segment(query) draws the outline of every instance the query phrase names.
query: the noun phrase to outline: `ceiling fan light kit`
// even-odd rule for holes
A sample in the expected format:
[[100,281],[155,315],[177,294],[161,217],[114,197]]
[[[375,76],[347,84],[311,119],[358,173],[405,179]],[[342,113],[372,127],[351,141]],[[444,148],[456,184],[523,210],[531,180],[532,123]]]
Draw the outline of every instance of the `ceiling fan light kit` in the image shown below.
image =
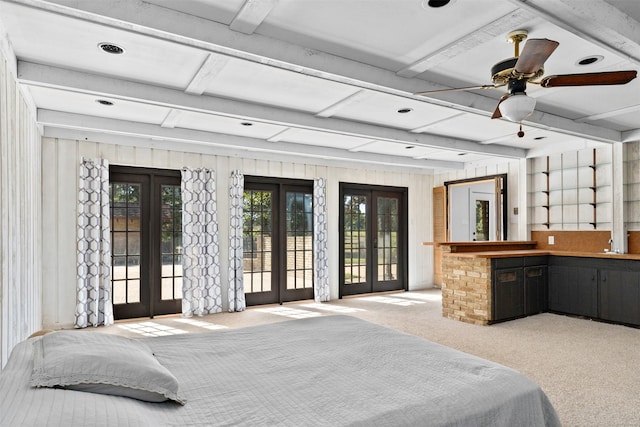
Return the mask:
[[511,31],[507,36],[507,40],[514,44],[514,57],[503,60],[495,64],[491,70],[491,78],[494,84],[461,88],[442,89],[433,91],[419,92],[414,95],[428,95],[434,93],[462,90],[472,90],[503,87],[507,85],[509,91],[500,98],[491,119],[503,117],[511,121],[518,123],[531,114],[535,108],[536,100],[526,95],[526,83],[536,84],[543,88],[552,87],[606,85],[623,85],[636,78],[638,72],[634,70],[554,75],[540,79],[544,74],[544,63],[560,44],[556,41],[545,39],[529,39],[520,53],[520,43],[526,39],[528,34],[526,30]]
[[511,95],[500,103],[498,107],[502,116],[509,120],[517,123],[520,122],[533,112],[537,101],[534,98],[530,97],[523,92],[519,92]]

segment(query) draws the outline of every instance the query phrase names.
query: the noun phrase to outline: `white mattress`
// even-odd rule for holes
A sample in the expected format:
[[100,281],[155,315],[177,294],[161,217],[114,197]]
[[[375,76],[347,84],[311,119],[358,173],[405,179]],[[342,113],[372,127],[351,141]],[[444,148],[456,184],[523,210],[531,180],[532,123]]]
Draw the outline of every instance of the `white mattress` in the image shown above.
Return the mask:
[[59,389],[35,389],[28,386],[32,368],[32,339],[18,344],[0,377],[0,426],[161,426],[165,425],[242,426],[282,425],[289,426],[513,426],[560,426],[557,416],[542,389],[514,370],[419,338],[348,316],[324,316],[240,329],[142,339],[151,347],[158,360],[177,377],[186,405],[182,406],[171,402],[148,403],[128,398]]

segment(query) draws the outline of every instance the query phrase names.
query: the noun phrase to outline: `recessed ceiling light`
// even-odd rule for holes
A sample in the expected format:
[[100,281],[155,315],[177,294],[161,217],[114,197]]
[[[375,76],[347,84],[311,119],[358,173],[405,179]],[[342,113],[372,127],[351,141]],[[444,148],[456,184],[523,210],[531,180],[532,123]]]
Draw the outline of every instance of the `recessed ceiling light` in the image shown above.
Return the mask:
[[115,44],[106,42],[98,43],[98,47],[103,51],[110,54],[124,54],[125,52],[124,48],[121,47]]
[[414,146],[406,146],[405,149],[413,149],[416,147]]
[[537,136],[539,137],[535,137],[532,139],[537,140],[541,140],[546,138],[546,136]]
[[244,126],[251,126],[254,124],[250,122],[241,122],[241,125]]
[[111,106],[115,104],[111,101],[103,99],[97,99],[96,102],[102,105],[109,106]]
[[397,110],[397,112],[401,114],[405,114],[410,112],[414,110],[411,108],[402,108]]
[[594,64],[599,62],[603,60],[605,58],[601,55],[592,55],[581,59],[576,62],[576,65],[578,65],[582,66]]
[[424,9],[433,8],[440,8],[454,2],[456,0],[422,0],[422,6]]
[[463,156],[469,154],[467,153],[458,153],[458,156]]

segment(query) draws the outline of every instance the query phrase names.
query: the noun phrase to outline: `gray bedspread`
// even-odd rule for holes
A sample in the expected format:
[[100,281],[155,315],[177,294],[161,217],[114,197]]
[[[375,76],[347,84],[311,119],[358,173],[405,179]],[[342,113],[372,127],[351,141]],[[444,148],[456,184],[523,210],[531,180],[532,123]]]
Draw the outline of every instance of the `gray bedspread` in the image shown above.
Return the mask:
[[297,426],[560,426],[556,413],[539,386],[514,370],[419,338],[348,316],[325,316],[246,328],[155,338],[143,338],[161,363],[177,377],[187,405],[181,406],[172,402],[148,403],[129,398],[58,389],[34,389],[27,386],[32,370],[32,340],[25,341],[15,348],[7,365],[0,375],[0,426],[236,426],[255,426],[276,425]]

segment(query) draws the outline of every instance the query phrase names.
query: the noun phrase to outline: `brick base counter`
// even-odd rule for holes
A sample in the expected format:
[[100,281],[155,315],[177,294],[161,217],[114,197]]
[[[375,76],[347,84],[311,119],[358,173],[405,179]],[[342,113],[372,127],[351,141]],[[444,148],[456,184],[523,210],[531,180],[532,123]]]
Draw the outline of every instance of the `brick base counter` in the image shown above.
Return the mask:
[[447,254],[443,259],[442,309],[444,317],[480,325],[487,325],[491,320],[491,258],[480,258],[458,257],[452,254]]

